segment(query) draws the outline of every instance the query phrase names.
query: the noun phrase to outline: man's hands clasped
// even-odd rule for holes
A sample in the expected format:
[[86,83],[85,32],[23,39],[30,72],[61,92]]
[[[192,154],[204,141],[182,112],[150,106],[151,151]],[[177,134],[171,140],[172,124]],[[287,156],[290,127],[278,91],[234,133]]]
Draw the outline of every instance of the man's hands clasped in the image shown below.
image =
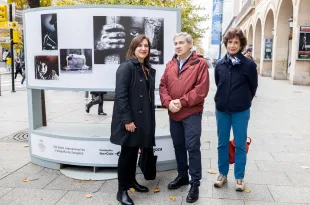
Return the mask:
[[170,101],[168,109],[173,113],[175,113],[179,112],[182,107],[181,103],[179,99],[175,99],[177,100],[172,100]]

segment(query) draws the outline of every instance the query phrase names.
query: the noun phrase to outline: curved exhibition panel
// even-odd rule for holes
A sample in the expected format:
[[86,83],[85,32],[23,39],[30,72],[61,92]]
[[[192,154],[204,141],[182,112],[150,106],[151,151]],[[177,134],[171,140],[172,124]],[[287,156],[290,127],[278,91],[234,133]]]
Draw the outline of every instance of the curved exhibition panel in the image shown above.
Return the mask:
[[[32,162],[50,168],[59,169],[64,165],[70,165],[100,167],[116,167],[121,146],[110,144],[110,124],[76,124],[72,123],[56,125],[54,124],[43,126],[42,117],[41,90],[114,91],[115,87],[115,74],[120,63],[124,61],[127,49],[132,38],[139,34],[146,34],[150,39],[152,44],[151,57],[151,62],[157,71],[156,80],[156,87],[158,88],[160,78],[164,71],[165,65],[173,55],[173,35],[180,31],[180,10],[154,7],[110,6],[72,6],[68,7],[49,7],[24,10],[24,26],[25,56],[28,94],[30,151]],[[155,153],[158,157],[158,170],[164,170],[176,168],[174,150],[168,126],[164,128],[156,128],[156,142]]]

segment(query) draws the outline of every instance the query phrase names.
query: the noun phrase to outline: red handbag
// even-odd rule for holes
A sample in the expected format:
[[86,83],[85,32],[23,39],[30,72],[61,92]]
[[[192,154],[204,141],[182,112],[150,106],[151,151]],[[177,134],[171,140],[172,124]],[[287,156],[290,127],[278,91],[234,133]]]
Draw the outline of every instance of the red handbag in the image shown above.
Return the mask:
[[[235,146],[234,139],[232,139],[229,144],[229,160],[230,164],[234,164],[235,162]],[[253,140],[249,137],[247,138],[250,140],[246,142],[246,151],[248,154],[249,147],[252,141]]]

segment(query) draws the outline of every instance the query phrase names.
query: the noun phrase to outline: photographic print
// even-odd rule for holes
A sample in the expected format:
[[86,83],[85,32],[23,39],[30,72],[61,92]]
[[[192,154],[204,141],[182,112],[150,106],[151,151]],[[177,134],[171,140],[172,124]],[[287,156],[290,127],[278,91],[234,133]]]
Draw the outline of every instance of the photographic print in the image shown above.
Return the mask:
[[59,80],[59,73],[58,56],[35,56],[35,79],[42,80]]
[[301,26],[300,28],[299,45],[298,55],[298,59],[305,59],[309,60],[310,58],[310,26]]
[[164,40],[163,36],[164,34],[164,18],[125,16],[93,16],[94,40],[94,64],[120,64],[125,60],[127,51],[130,43],[132,39],[136,36],[140,34],[145,34],[150,39],[151,45],[151,51],[150,64],[163,64],[163,60],[164,52],[163,54]]
[[41,26],[42,44],[42,50],[56,50],[58,49],[58,45],[57,26],[57,14],[42,14],[41,17]]
[[91,73],[92,71],[92,49],[60,49],[60,58],[61,72],[64,73]]

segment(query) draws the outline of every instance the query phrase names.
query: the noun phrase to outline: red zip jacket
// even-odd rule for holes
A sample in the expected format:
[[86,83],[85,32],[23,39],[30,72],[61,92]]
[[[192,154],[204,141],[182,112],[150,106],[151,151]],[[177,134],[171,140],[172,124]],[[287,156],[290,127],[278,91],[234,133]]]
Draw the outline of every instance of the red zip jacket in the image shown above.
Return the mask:
[[167,63],[165,71],[161,79],[159,90],[162,105],[167,109],[171,100],[180,99],[182,107],[179,112],[173,113],[169,111],[169,115],[172,119],[176,121],[180,121],[196,113],[203,111],[204,100],[208,93],[209,89],[209,77],[208,66],[206,60],[200,55],[193,51],[187,62],[182,68],[180,72],[178,72],[178,61],[175,57]]

